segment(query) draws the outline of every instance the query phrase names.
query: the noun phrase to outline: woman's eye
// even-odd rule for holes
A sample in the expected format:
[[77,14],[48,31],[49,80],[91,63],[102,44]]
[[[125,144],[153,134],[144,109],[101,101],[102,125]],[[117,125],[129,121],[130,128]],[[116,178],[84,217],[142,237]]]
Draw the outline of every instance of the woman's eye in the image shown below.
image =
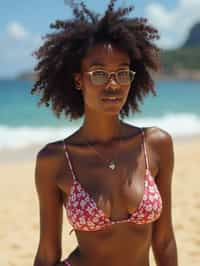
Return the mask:
[[103,70],[97,70],[92,73],[105,73],[105,71]]
[[104,77],[106,76],[106,73],[103,71],[100,70],[98,71],[93,72],[94,77],[95,76]]
[[129,76],[129,72],[127,71],[120,71],[119,73],[118,71],[118,76],[123,79],[124,78],[128,78]]

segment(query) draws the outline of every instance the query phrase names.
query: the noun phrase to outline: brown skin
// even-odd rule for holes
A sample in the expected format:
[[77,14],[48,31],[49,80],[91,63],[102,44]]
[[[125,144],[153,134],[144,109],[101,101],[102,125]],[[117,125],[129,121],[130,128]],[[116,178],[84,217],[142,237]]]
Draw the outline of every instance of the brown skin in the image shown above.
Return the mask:
[[[129,63],[129,59],[127,54],[112,47],[99,45],[92,48],[82,62],[82,73],[75,74],[75,80],[78,88],[81,88],[84,97],[85,109],[85,119],[82,127],[72,135],[65,139],[75,174],[79,181],[85,189],[94,199],[98,206],[112,220],[120,220],[128,218],[136,209],[142,198],[144,187],[145,162],[140,129],[119,121],[118,116],[119,112],[126,100],[130,87],[126,86],[121,87],[112,77],[106,87],[94,86],[90,81],[89,76],[83,71],[89,71],[101,68],[95,65],[97,61],[104,65],[102,69],[113,71],[123,68],[127,70],[128,66],[119,66],[123,63]],[[155,258],[158,266],[177,266],[177,252],[172,223],[171,210],[171,187],[174,162],[173,142],[171,137],[167,132],[155,127],[145,129],[145,137],[151,173],[155,179],[163,201],[163,210],[159,219],[155,222],[143,225],[139,225],[132,223],[124,223],[113,225],[104,230],[94,232],[76,231],[78,246],[69,256],[69,260],[72,266],[119,266],[123,265],[130,266],[149,266],[149,249],[152,244]],[[38,250],[35,259],[34,266],[47,266],[64,265],[60,262],[61,254],[62,206],[67,200],[72,183],[72,177],[63,149],[63,141],[49,144],[40,151],[37,157],[36,170],[36,184],[40,207],[40,238]],[[122,96],[123,100],[119,105],[113,106],[103,103],[101,99],[108,94],[116,94]],[[117,159],[117,167],[114,172],[107,167],[106,159]],[[91,143],[96,150],[103,156],[102,160],[92,148],[87,146],[87,142]]]

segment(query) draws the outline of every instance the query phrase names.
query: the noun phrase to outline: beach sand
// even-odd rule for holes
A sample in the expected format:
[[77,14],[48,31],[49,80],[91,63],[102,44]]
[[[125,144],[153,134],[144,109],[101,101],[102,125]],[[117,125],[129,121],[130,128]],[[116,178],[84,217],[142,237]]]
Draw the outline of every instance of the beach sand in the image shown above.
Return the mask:
[[[1,175],[0,184],[0,245],[0,265],[5,266],[26,266],[33,265],[33,261],[37,248],[39,237],[39,220],[38,201],[34,183],[34,178],[35,156],[40,147],[33,147],[20,152],[4,151],[0,152],[0,171]],[[173,176],[172,192],[173,214],[173,221],[178,250],[179,266],[200,266],[200,169],[200,137],[195,138],[181,139],[174,140],[175,162],[175,166]],[[63,229],[63,258],[67,256],[73,249],[76,245],[76,240],[73,232],[70,237],[68,233],[71,228],[68,223],[64,211],[63,220],[64,218]],[[155,266],[152,254],[151,252],[151,266]]]

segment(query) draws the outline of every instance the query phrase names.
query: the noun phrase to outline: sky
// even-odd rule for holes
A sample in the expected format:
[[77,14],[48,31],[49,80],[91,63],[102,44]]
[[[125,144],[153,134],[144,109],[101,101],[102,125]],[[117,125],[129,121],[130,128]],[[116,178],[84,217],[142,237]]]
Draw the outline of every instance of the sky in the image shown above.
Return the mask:
[[[42,43],[42,36],[51,32],[49,25],[57,19],[66,19],[71,18],[72,14],[71,10],[64,2],[64,0],[22,0],[18,1],[12,0],[0,0],[0,23],[1,27],[0,36],[0,78],[11,78],[22,72],[32,70],[36,62],[32,54]],[[200,0],[165,0],[161,1],[151,0],[119,0],[116,6],[127,4],[128,5],[133,4],[135,8],[133,16],[148,18],[149,22],[158,29],[161,37],[157,44],[160,47],[166,49],[173,49],[181,46],[187,38],[189,29],[196,23],[200,21]],[[88,7],[101,14],[103,13],[109,1],[107,0],[84,0]]]

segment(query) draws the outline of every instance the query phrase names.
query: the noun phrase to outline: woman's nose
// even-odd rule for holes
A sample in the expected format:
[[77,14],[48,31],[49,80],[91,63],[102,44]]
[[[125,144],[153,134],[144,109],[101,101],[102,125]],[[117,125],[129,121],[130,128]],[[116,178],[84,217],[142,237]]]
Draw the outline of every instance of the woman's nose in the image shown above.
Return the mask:
[[113,75],[111,75],[108,82],[106,87],[110,87],[114,89],[118,89],[120,86],[116,80],[115,76]]

